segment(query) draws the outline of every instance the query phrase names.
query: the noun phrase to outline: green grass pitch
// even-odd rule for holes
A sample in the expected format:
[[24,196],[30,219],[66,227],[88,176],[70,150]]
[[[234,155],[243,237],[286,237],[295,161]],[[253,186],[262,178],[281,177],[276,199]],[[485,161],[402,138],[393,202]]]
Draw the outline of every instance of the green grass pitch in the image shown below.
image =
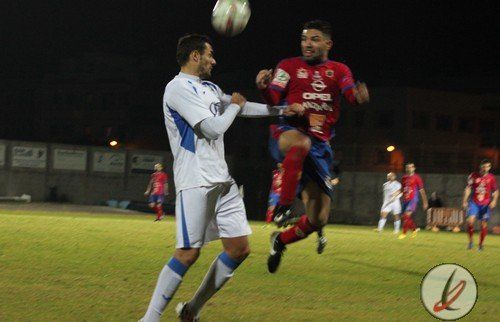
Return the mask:
[[[236,272],[232,280],[208,302],[202,313],[203,321],[433,321],[421,304],[419,297],[419,285],[425,273],[432,267],[440,263],[449,262],[461,264],[473,273],[478,283],[479,299],[473,310],[463,321],[497,321],[500,314],[500,237],[487,235],[484,252],[466,251],[466,234],[420,232],[416,239],[397,240],[392,233],[392,224],[388,224],[384,233],[378,234],[368,227],[329,225],[325,231],[329,242],[323,255],[315,254],[316,237],[290,245],[276,274],[268,274],[266,267],[269,236],[273,228],[263,228],[262,223],[252,222],[253,234],[250,238],[252,253]],[[160,270],[170,257],[174,248],[175,236],[173,218],[154,224],[152,216],[109,214],[34,212],[0,209],[0,321],[137,321],[146,309]],[[205,247],[199,260],[186,275],[184,281],[164,315],[164,321],[175,320],[174,309],[177,302],[188,300],[195,291],[212,260],[221,250],[220,242],[216,241]]]

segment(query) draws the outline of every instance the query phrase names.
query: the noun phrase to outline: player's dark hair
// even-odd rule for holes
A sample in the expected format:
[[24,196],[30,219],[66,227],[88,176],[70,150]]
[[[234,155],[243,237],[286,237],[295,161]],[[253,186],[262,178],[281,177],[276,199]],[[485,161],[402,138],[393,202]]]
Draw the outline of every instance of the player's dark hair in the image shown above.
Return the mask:
[[492,164],[491,160],[487,159],[483,159],[480,163],[480,167],[481,166],[485,164],[489,164],[487,163]]
[[187,34],[179,39],[177,46],[176,59],[178,63],[181,67],[185,65],[189,60],[190,53],[197,50],[200,54],[203,54],[206,47],[205,43],[211,44],[211,41],[209,37],[204,35],[198,34]]
[[320,31],[325,35],[327,35],[330,39],[332,36],[332,28],[330,23],[322,20],[314,20],[306,22],[303,26],[303,29],[315,29]]

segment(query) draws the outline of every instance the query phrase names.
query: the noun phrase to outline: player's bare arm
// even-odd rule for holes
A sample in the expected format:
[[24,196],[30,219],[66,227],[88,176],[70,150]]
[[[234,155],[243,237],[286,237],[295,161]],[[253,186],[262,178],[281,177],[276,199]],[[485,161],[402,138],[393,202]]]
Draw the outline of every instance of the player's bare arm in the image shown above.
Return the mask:
[[424,212],[428,207],[428,200],[426,194],[425,189],[420,189],[419,191],[422,198],[422,205]]
[[144,193],[145,196],[148,196],[150,193],[152,186],[152,182],[153,180],[151,179],[148,184],[146,191]]
[[245,104],[246,102],[247,101],[245,97],[239,93],[235,92],[233,92],[231,98],[231,104],[236,104],[240,106],[241,109]]
[[498,190],[496,190],[492,195],[492,200],[489,206],[491,208],[489,209],[494,209],[496,207],[499,193],[498,194]]
[[468,185],[464,190],[463,200],[462,201],[462,205],[463,209],[467,209],[468,207],[468,200],[470,196],[471,192],[471,189]]

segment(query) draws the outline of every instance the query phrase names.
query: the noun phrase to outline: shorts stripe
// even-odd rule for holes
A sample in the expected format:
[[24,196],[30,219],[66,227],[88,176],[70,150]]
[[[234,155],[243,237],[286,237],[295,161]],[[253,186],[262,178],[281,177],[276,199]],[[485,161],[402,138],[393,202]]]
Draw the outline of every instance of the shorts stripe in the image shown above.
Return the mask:
[[182,191],[180,192],[181,204],[181,214],[182,230],[184,246],[184,248],[190,248],[190,244],[185,217],[184,207],[183,202],[183,198]]

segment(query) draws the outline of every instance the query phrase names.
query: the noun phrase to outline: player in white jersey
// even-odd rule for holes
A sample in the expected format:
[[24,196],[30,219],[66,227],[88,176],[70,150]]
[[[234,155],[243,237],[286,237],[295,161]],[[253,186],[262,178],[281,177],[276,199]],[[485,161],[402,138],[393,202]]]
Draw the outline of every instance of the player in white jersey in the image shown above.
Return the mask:
[[381,232],[386,224],[387,217],[390,212],[394,217],[394,234],[398,234],[400,229],[401,221],[400,222],[401,206],[400,200],[401,194],[401,184],[396,179],[396,174],[392,172],[387,174],[387,179],[388,181],[383,184],[383,204],[381,208],[380,217],[376,231]]
[[186,271],[199,257],[200,249],[206,242],[220,238],[224,249],[222,253],[216,257],[196,293],[189,302],[179,303],[176,309],[181,321],[196,321],[203,306],[233,275],[234,271],[248,255],[250,250],[247,236],[252,233],[246,218],[245,208],[237,186],[230,174],[224,156],[223,135],[237,115],[244,116],[267,116],[280,114],[291,115],[302,111],[301,107],[296,105],[282,109],[275,108],[262,104],[247,102],[242,95],[235,93],[231,96],[225,95],[217,85],[203,80],[208,78],[215,63],[212,46],[206,36],[191,34],[179,39],[177,50],[177,60],[181,68],[180,73],[166,86],[163,101],[165,123],[174,160],[173,164],[174,180],[176,188],[176,215],[177,237],[176,249],[172,257],[160,273],[156,287],[143,321],[159,321],[163,312],[178,288]]

